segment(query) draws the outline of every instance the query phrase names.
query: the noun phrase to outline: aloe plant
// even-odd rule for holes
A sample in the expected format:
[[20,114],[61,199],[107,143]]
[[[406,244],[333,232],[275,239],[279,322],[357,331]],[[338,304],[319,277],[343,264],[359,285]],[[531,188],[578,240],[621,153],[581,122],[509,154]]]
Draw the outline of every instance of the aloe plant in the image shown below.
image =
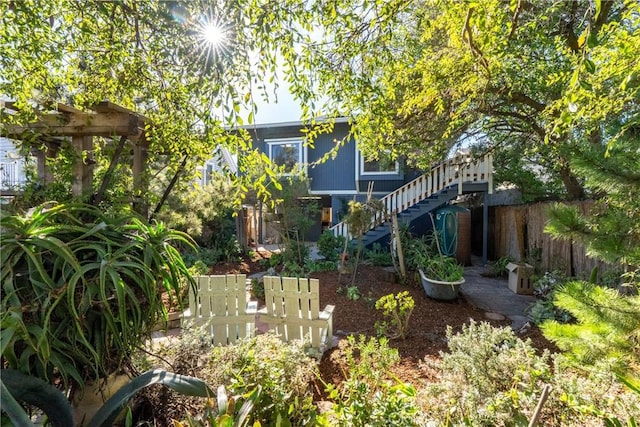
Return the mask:
[[143,344],[156,324],[167,316],[161,296],[165,290],[174,298],[179,297],[181,277],[194,284],[175,244],[194,245],[186,234],[168,229],[161,224],[149,224],[134,214],[110,216],[93,206],[81,204],[53,204],[40,206],[23,215],[3,216],[0,220],[2,246],[0,280],[3,298],[0,316],[0,348],[4,365],[51,382],[59,374],[63,387],[82,388],[86,381],[104,377],[127,366],[134,350]]
[[[6,411],[12,424],[19,426],[29,426],[33,425],[22,407],[20,402],[38,407],[45,413],[50,424],[56,427],[71,427],[75,425],[71,408],[66,398],[58,389],[40,379],[22,373],[18,371],[2,369],[0,373],[0,399],[3,403],[2,410]],[[176,374],[162,370],[156,369],[144,373],[134,378],[115,393],[98,411],[87,424],[90,427],[104,427],[111,426],[133,396],[142,389],[154,384],[161,384],[183,395],[205,397],[213,397],[213,392],[203,381],[198,378]]]

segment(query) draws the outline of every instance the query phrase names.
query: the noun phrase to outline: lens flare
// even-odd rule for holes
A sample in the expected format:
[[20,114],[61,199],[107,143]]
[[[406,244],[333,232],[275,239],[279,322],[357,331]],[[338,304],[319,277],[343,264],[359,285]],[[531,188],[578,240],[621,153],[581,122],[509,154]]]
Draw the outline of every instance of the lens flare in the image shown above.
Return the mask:
[[226,41],[226,35],[224,29],[220,26],[215,23],[208,23],[202,27],[201,33],[202,35],[203,41],[215,47],[225,43]]

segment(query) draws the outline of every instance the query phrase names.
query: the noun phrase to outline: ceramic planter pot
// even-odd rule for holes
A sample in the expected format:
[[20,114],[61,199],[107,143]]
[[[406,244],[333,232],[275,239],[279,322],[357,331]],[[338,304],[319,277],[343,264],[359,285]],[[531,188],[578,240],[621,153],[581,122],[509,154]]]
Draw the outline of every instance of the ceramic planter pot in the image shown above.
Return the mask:
[[431,279],[425,276],[424,272],[420,269],[419,271],[422,285],[428,297],[438,300],[455,300],[458,296],[460,286],[465,282],[464,278],[455,282],[447,282]]

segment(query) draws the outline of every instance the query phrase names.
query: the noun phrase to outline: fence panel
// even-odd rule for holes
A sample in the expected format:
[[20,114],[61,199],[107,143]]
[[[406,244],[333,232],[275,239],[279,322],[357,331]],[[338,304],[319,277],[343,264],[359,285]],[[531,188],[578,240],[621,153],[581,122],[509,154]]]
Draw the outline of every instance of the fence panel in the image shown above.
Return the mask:
[[[554,239],[548,234],[543,231],[549,219],[547,212],[552,203],[546,202],[527,205],[501,206],[493,208],[493,229],[489,234],[494,236],[493,246],[495,258],[509,256],[516,260],[523,260],[527,258],[530,263],[532,259],[538,260],[540,268],[545,271],[552,271],[557,270],[567,275],[582,277],[588,277],[594,267],[598,267],[602,272],[612,268],[612,266],[587,256],[585,246],[579,242],[560,239]],[[589,214],[593,206],[593,201],[573,202],[583,214]]]

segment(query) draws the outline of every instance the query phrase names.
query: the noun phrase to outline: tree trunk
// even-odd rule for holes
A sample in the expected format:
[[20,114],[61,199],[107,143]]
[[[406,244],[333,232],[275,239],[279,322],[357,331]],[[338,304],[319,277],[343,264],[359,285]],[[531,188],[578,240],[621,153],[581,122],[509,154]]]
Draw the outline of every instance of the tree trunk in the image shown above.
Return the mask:
[[113,155],[113,157],[105,174],[102,181],[101,185],[97,193],[93,195],[91,202],[92,205],[97,206],[100,204],[109,185],[114,172],[120,160],[127,138],[127,136],[122,136],[120,139]]
[[581,200],[585,198],[585,192],[584,188],[582,184],[572,172],[568,166],[563,166],[560,170],[560,178],[564,185],[567,192],[567,200]]
[[183,171],[188,159],[186,154],[180,166],[174,175],[168,186],[162,196],[159,202],[153,212],[149,218],[150,223],[160,211],[162,207],[166,201],[173,188],[177,182],[180,175]]

